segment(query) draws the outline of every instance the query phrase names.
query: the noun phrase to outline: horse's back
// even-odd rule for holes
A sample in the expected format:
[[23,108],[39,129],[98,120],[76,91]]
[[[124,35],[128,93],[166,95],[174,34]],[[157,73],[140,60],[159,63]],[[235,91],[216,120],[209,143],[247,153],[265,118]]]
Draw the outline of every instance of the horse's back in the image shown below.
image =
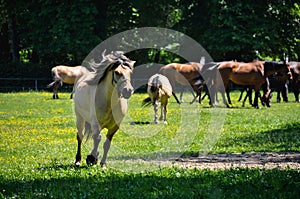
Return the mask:
[[148,93],[150,92],[149,87],[150,86],[152,86],[154,84],[160,84],[162,87],[163,92],[168,96],[171,96],[172,94],[172,87],[168,78],[165,76],[161,74],[156,74],[152,76],[151,76],[148,81]]
[[240,85],[253,85],[260,84],[261,81],[263,81],[264,74],[263,69],[264,69],[263,62],[251,62],[247,63],[231,61],[229,62],[222,62],[218,67],[218,69],[221,75],[224,82],[232,81],[233,82]]

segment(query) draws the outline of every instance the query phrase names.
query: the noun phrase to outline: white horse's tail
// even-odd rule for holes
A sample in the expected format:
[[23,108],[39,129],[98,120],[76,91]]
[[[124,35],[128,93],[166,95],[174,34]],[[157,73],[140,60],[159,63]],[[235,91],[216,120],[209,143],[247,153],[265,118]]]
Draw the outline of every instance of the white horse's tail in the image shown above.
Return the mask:
[[47,89],[48,88],[52,87],[55,83],[59,82],[62,87],[62,85],[63,83],[61,79],[54,79],[54,81],[47,85]]

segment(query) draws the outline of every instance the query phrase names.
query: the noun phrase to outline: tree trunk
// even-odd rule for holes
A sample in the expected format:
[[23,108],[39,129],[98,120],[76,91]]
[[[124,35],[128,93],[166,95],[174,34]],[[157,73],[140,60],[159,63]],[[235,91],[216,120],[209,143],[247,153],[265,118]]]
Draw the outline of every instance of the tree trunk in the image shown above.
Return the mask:
[[10,52],[12,57],[12,61],[15,62],[20,62],[19,48],[17,36],[16,29],[16,25],[15,16],[13,14],[9,13],[8,16],[8,30],[9,36]]

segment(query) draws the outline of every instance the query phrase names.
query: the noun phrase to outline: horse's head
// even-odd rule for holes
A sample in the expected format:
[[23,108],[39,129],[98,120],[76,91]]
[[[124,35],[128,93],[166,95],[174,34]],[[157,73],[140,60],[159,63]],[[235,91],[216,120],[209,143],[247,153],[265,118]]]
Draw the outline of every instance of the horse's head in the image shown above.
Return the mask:
[[124,97],[125,99],[129,99],[133,93],[135,91],[134,90],[131,84],[131,76],[135,61],[134,61],[127,59],[126,60],[120,59],[119,61],[114,64],[115,66],[112,75],[112,83],[116,84],[120,97]]
[[278,63],[279,67],[279,71],[277,72],[280,72],[278,73],[282,75],[284,79],[292,79],[292,75],[291,70],[289,64],[288,64],[285,62],[280,62]]
[[272,74],[278,73],[285,77],[286,79],[290,79],[292,78],[292,74],[289,65],[285,62],[265,62],[264,67],[265,65],[264,69],[266,73],[266,76],[268,76]]

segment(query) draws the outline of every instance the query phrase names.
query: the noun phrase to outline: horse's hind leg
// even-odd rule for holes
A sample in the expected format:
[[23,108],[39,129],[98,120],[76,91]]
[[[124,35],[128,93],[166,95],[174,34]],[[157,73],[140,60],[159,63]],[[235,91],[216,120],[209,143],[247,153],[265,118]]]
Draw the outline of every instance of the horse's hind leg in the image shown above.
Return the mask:
[[86,161],[87,165],[91,166],[97,163],[98,162],[98,158],[99,154],[98,147],[101,140],[101,136],[100,132],[101,130],[100,125],[98,121],[99,120],[94,119],[91,124],[93,136],[94,144],[93,148],[90,154],[90,155],[87,156]]
[[182,104],[181,103],[178,99],[175,93],[176,92],[172,92],[172,96],[173,95],[175,99],[178,104]]
[[59,99],[58,94],[58,89],[60,85],[60,82],[58,81],[56,81],[53,86],[53,99]]
[[246,89],[247,88],[243,88],[242,90],[241,88],[241,92],[238,100],[240,102],[242,99],[243,94]]

